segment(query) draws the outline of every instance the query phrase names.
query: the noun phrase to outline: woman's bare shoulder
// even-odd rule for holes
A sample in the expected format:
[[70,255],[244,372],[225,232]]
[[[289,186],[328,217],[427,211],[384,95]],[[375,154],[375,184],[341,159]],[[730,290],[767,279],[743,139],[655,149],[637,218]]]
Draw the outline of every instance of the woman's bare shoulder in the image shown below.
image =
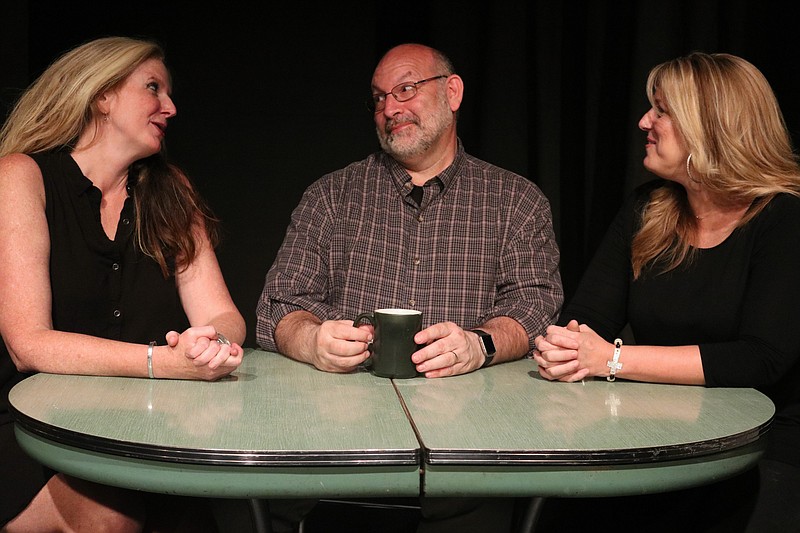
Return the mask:
[[28,155],[20,153],[12,153],[0,158],[0,183],[4,182],[9,184],[22,182],[29,185],[35,183],[41,183],[42,174],[38,165],[33,158]]
[[30,155],[19,153],[11,153],[0,158],[0,175],[9,175],[17,177],[23,177],[26,175],[32,175],[32,177],[41,177],[41,172],[38,165]]
[[15,203],[18,207],[25,206],[30,206],[32,202],[44,202],[44,185],[41,171],[37,163],[30,156],[19,153],[12,153],[0,158],[0,201],[3,205],[3,209],[12,209]]

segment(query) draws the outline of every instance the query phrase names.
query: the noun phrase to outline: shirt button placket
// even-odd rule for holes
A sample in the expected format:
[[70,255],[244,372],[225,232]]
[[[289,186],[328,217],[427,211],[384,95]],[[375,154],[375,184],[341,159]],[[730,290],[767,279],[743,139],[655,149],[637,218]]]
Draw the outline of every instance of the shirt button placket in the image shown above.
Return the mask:
[[[122,267],[120,257],[116,257],[110,266],[112,272],[110,276],[110,293],[112,309],[112,321],[117,329],[121,323],[122,312],[119,306],[120,304],[120,298]],[[128,219],[123,219],[123,223]]]

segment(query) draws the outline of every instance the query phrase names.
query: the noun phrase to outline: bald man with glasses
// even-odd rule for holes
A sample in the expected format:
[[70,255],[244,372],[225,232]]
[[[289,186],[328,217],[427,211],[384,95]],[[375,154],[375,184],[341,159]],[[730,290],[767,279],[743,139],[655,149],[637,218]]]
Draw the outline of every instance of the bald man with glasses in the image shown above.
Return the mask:
[[[531,354],[535,339],[556,318],[564,298],[558,269],[559,257],[548,201],[531,181],[466,154],[456,131],[457,113],[465,90],[448,57],[437,50],[417,44],[404,44],[387,51],[374,71],[367,107],[373,112],[377,135],[382,150],[314,182],[294,211],[284,241],[269,272],[257,308],[257,339],[260,346],[330,372],[350,372],[366,361],[373,332],[353,326],[353,319],[361,312],[382,308],[409,308],[423,311],[423,328],[414,339],[421,348],[411,356],[419,373],[429,379],[457,375]],[[420,531],[503,531],[502,521],[510,522],[508,501],[492,500],[489,514],[474,500],[425,500]],[[475,518],[482,513],[487,522]]]
[[387,51],[373,74],[371,96],[368,100],[382,151],[322,178],[310,186],[294,212],[283,244],[268,274],[257,311],[257,340],[262,347],[332,372],[349,372],[367,360],[371,331],[353,327],[353,320],[360,312],[387,307],[421,309],[426,326],[415,339],[423,347],[412,356],[419,373],[431,378],[461,374],[530,354],[535,337],[555,318],[564,299],[558,269],[559,251],[554,237],[549,202],[532,182],[466,154],[456,131],[456,117],[464,92],[463,82],[443,53],[422,45],[404,44]]

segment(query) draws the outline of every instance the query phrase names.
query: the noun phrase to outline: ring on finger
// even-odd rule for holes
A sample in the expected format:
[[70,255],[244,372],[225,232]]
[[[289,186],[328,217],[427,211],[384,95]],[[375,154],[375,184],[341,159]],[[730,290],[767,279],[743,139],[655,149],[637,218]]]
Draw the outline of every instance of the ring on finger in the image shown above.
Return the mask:
[[457,362],[459,361],[457,353],[455,351],[451,350],[450,353],[454,354],[455,362]]
[[226,345],[230,346],[232,344],[231,343],[223,334],[218,332],[216,341],[221,345]]

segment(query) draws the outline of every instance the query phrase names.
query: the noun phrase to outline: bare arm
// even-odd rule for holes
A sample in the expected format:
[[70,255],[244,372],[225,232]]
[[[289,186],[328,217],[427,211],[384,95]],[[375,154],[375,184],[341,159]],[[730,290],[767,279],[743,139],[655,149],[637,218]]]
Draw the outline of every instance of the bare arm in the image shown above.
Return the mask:
[[[611,373],[607,363],[613,359],[614,345],[606,341],[586,325],[577,326],[577,322],[573,321],[565,327],[549,326],[545,336],[536,338],[537,351],[534,356],[540,368],[540,374],[547,379],[566,381],[574,381],[593,376],[605,377]],[[621,347],[619,361],[623,367],[616,372],[617,377],[640,381],[680,384],[705,385],[705,380],[699,347],[695,345],[669,347],[665,346],[646,346],[630,345]]]
[[177,274],[177,284],[183,307],[192,326],[213,325],[217,331],[223,333],[231,342],[240,344],[244,341],[246,333],[245,321],[232,299],[219,266],[216,256],[204,234],[201,238],[201,250],[199,254],[186,270]]
[[275,329],[274,337],[279,351],[290,358],[313,365],[320,370],[332,372],[347,372],[354,369],[369,357],[368,344],[372,339],[371,333],[365,329],[352,327],[352,321],[320,321],[314,314],[301,310],[289,313],[280,320]]
[[[182,304],[192,327],[189,331],[198,333],[198,337],[188,341],[178,348],[197,365],[207,364],[213,368],[220,366],[231,365],[235,368],[240,364],[243,353],[241,346],[246,334],[246,326],[243,318],[233,302],[221,272],[218,261],[205,232],[198,230],[197,235],[200,246],[198,254],[186,270],[180,272],[175,276]],[[180,342],[182,336],[173,331],[166,334],[170,346],[174,346]],[[220,333],[233,344],[229,347],[215,342]],[[158,365],[154,360],[154,367]]]
[[[0,302],[0,333],[16,366],[21,371],[147,377],[147,345],[139,345],[54,330],[52,323],[52,307],[49,265],[50,238],[45,212],[45,194],[40,169],[29,156],[13,154],[0,159],[0,293],[4,295]],[[227,368],[211,368],[207,365],[198,366],[169,346],[158,346],[153,360],[173,360],[170,373],[158,376],[194,379],[215,379],[230,372]]]
[[[497,364],[502,362],[520,359],[529,351],[529,341],[528,336],[525,330],[517,321],[507,317],[496,317],[488,321],[483,325],[475,329],[482,329],[491,335],[497,351],[491,364]],[[481,351],[479,344],[476,344],[478,351]],[[474,341],[478,342],[476,334]]]
[[317,317],[306,311],[296,311],[286,315],[276,326],[274,336],[279,352],[295,360],[307,363],[313,363],[315,351],[315,343],[316,333],[322,323]]
[[[473,332],[464,330],[455,324],[447,322],[433,325],[417,334],[416,342],[427,345],[415,353],[412,358],[417,365],[417,370],[432,378],[462,374],[481,368],[485,360],[478,336]],[[491,335],[497,351],[492,362],[494,364],[522,358],[528,351],[529,345],[528,336],[523,327],[515,320],[508,317],[495,317],[478,327]]]

